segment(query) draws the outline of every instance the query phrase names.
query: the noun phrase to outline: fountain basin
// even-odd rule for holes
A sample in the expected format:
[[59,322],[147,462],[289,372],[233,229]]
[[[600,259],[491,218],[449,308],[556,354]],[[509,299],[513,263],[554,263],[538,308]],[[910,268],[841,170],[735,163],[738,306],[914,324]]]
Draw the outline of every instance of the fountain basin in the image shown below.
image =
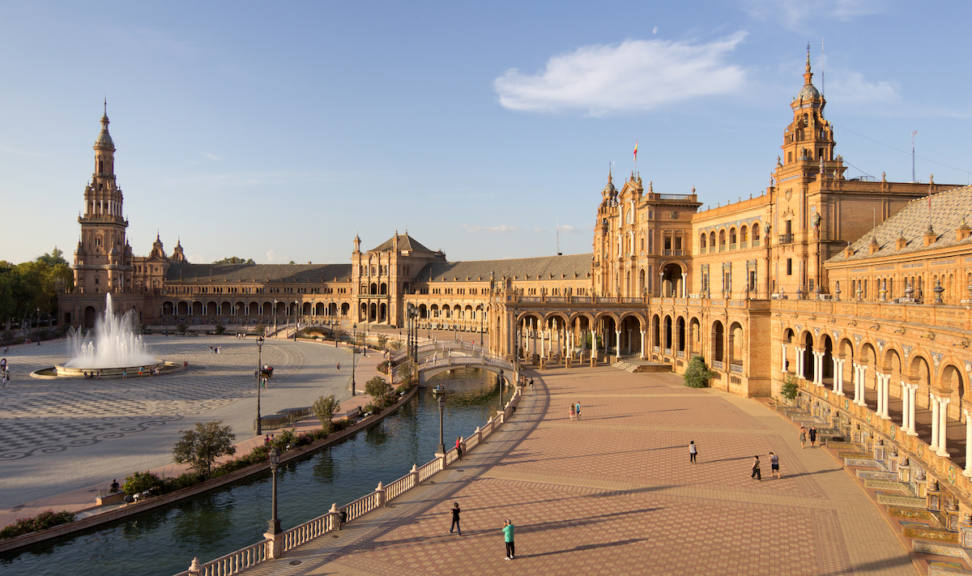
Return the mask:
[[31,373],[31,377],[41,379],[83,379],[89,376],[103,379],[107,378],[111,379],[145,377],[168,374],[182,369],[183,366],[172,362],[158,361],[158,362],[126,367],[96,368],[68,367],[70,366],[59,365],[38,370]]

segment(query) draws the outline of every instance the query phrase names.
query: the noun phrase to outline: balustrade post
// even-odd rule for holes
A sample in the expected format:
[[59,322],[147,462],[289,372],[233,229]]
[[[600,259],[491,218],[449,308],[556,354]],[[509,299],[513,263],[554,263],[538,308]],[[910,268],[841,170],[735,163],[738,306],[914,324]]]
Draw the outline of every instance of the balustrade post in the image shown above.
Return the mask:
[[337,508],[336,503],[332,503],[332,505],[328,511],[328,515],[326,527],[326,533],[341,528],[340,523],[340,513]]
[[417,466],[418,465],[414,464],[409,473],[411,478],[410,486],[409,484],[409,489],[418,485],[419,483],[419,476]]
[[376,495],[375,503],[377,508],[384,507],[386,502],[385,494],[385,490],[381,481],[380,480],[375,490],[375,497]]
[[190,565],[187,571],[188,576],[200,576],[200,572],[199,563],[198,557],[194,557],[192,560]]

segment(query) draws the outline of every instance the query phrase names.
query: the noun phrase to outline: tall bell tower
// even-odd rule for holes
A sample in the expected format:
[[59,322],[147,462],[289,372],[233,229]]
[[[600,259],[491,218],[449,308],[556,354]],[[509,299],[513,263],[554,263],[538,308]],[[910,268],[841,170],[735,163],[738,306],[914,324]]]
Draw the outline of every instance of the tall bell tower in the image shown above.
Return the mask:
[[117,185],[114,170],[114,154],[116,150],[108,129],[109,122],[105,104],[104,114],[101,119],[101,130],[94,144],[94,173],[84,192],[84,213],[78,219],[81,226],[81,236],[75,255],[74,265],[75,285],[83,294],[96,294],[108,292],[119,293],[126,291],[131,279],[131,249],[126,240],[127,221],[123,215],[123,193]]

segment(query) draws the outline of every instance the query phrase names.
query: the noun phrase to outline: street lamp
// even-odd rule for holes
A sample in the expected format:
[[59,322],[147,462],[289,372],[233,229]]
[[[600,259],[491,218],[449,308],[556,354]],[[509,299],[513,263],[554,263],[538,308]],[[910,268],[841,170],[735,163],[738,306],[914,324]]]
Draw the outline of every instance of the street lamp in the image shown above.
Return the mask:
[[480,319],[481,323],[480,330],[480,348],[482,352],[484,344],[484,329],[485,309],[479,311]]
[[276,312],[277,306],[277,299],[273,299],[273,331],[275,335],[277,328]]
[[499,410],[502,411],[503,409],[503,392],[504,376],[504,372],[501,368],[498,376],[499,406]]
[[356,349],[357,345],[356,336],[356,323],[353,324],[352,347],[352,396],[356,396],[356,389],[355,375],[356,363],[355,365],[356,357]]
[[269,462],[272,475],[272,515],[269,524],[269,532],[273,534],[278,534],[281,532],[280,523],[277,512],[277,471],[279,464],[279,454],[276,447],[272,447],[269,453]]
[[261,436],[262,434],[261,411],[261,383],[263,367],[262,362],[262,347],[264,343],[264,338],[262,334],[256,340],[258,347],[258,365],[256,373],[257,393],[257,412],[256,435]]
[[443,416],[446,390],[438,383],[433,389],[433,394],[437,401],[439,413],[439,429],[440,453],[444,455],[446,453],[444,445],[443,422]]

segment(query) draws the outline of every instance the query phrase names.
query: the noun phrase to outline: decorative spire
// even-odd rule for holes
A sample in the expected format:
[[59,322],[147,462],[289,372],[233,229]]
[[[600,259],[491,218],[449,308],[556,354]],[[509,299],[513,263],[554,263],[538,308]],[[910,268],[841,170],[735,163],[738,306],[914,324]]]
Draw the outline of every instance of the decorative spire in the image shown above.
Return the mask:
[[811,81],[813,74],[811,70],[810,51],[810,45],[808,42],[807,46],[807,50],[806,63],[804,75],[805,84],[811,84]]
[[95,149],[103,149],[112,151],[116,150],[109,132],[108,126],[110,122],[107,116],[107,104],[105,98],[103,105],[103,115],[100,121],[102,126],[101,130],[94,145]]

